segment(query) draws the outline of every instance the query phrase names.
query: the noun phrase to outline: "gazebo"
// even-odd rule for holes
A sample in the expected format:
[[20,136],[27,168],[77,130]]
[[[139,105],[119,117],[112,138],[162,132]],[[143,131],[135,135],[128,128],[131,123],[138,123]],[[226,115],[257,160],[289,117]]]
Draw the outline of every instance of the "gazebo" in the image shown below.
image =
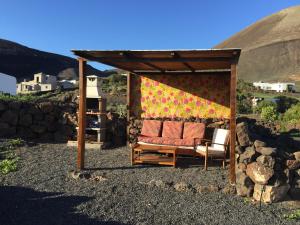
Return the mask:
[[209,49],[205,50],[99,50],[72,50],[74,54],[78,56],[79,66],[79,90],[80,94],[79,111],[78,154],[77,165],[79,170],[84,168],[85,136],[86,96],[86,61],[95,61],[121,69],[128,71],[127,82],[127,112],[128,119],[133,115],[140,118],[157,117],[182,117],[221,118],[230,120],[230,182],[235,184],[235,153],[236,131],[236,94],[237,72],[237,65],[241,50],[239,49]]

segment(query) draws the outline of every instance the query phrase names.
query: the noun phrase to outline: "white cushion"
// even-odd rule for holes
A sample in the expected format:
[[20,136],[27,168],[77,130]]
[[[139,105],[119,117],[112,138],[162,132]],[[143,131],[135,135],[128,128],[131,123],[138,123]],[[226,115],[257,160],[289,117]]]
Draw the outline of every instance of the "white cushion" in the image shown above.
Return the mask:
[[[217,128],[215,128],[213,135],[212,143],[214,143],[210,146],[214,149],[216,149],[224,151],[225,149],[225,148],[224,144],[228,144],[227,143],[229,136],[229,130]],[[213,144],[216,143],[218,144]]]
[[[208,155],[222,155],[224,154],[224,150],[222,149],[217,149],[210,146],[208,146]],[[205,154],[206,150],[206,146],[197,146],[196,151],[197,152],[203,154]]]

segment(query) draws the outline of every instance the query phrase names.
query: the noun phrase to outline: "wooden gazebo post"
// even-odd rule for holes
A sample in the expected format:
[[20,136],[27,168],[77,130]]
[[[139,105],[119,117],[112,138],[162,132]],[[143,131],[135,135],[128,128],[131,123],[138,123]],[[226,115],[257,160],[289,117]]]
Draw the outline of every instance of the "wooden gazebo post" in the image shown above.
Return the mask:
[[77,136],[78,142],[77,163],[77,169],[81,170],[84,169],[85,146],[85,138],[86,118],[86,60],[82,58],[78,58],[79,64],[79,104],[78,125],[78,138]]
[[236,101],[237,71],[237,63],[233,62],[231,65],[230,87],[230,172],[230,181],[231,185],[236,183],[235,164],[235,152],[236,132]]

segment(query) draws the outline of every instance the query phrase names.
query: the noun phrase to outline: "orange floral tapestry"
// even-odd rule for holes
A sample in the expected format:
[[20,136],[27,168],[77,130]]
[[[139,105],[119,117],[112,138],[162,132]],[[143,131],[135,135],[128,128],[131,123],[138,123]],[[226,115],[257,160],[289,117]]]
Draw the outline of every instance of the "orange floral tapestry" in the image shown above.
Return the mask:
[[187,118],[191,117],[208,118],[230,118],[229,98],[230,94],[230,76],[206,75],[151,75],[151,77],[143,76],[134,76],[132,92],[132,111],[135,115],[139,115],[143,118],[156,117],[174,117]]

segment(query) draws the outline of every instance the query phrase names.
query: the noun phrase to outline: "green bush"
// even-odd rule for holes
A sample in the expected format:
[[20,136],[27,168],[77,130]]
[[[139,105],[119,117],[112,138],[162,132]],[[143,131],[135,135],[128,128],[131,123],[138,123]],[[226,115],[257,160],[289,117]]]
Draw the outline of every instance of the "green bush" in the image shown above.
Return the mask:
[[299,103],[295,105],[294,105],[286,111],[283,115],[282,120],[287,123],[295,123],[300,121],[300,103]]
[[275,107],[273,106],[266,106],[261,109],[261,114],[260,114],[262,119],[273,122],[274,121],[278,118],[278,115]]
[[12,159],[6,159],[1,161],[0,164],[0,172],[3,174],[7,174],[9,173],[17,170],[17,164],[18,158],[14,158]]
[[285,96],[279,96],[275,97],[277,105],[277,110],[279,113],[283,113],[287,111],[289,108],[298,103],[299,103],[299,99],[298,101],[297,99]]
[[256,113],[260,114],[262,113],[262,109],[266,107],[270,106],[277,110],[277,105],[276,103],[271,101],[264,100],[260,102],[259,102],[257,106],[256,106],[254,110]]

